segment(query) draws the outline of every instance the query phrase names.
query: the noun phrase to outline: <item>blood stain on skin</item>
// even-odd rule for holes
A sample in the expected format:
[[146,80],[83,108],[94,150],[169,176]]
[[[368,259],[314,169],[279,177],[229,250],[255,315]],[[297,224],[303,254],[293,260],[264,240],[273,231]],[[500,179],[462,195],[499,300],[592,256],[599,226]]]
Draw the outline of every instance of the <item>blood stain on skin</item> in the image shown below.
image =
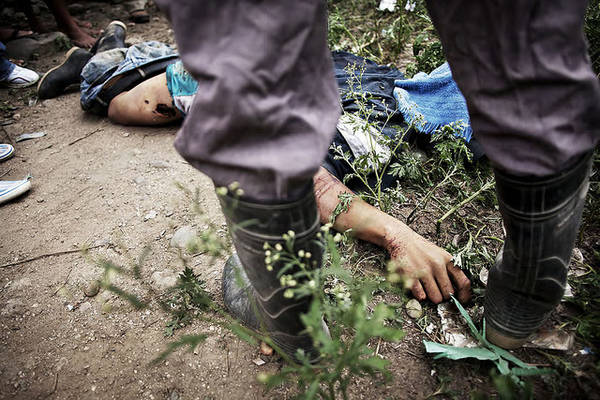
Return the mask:
[[156,107],[156,112],[166,117],[175,117],[176,113],[174,109],[170,107],[165,104],[159,103]]

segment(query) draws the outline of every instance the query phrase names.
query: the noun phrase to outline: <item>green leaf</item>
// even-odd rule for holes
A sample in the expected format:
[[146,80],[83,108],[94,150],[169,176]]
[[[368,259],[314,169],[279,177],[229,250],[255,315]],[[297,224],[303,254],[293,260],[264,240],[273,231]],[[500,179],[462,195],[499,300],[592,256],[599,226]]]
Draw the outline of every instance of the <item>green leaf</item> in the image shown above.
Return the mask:
[[370,369],[373,371],[370,373],[378,372],[385,373],[389,373],[385,368],[391,363],[389,361],[377,356],[373,356],[365,359],[361,359],[358,361],[364,369]]
[[201,334],[199,335],[188,335],[182,336],[179,340],[175,342],[169,343],[167,349],[151,362],[152,365],[155,365],[166,359],[166,357],[172,353],[180,347],[189,346],[189,351],[191,352],[201,343],[205,341],[208,336],[205,334]]
[[510,373],[511,375],[520,376],[532,376],[550,374],[555,373],[557,372],[553,369],[549,368],[539,368],[531,366],[528,366],[530,367],[525,369],[521,368],[515,368],[511,369]]
[[485,348],[480,347],[472,348],[450,346],[424,340],[423,342],[427,353],[440,353],[434,358],[437,359],[443,357],[454,360],[469,358],[475,358],[481,360],[487,360],[496,362],[500,357],[494,352]]
[[489,345],[489,343],[477,329],[474,324],[472,320],[467,312],[456,298],[451,294],[451,298],[455,304],[458,309],[460,313],[466,321],[470,329],[473,336],[482,344]]
[[107,284],[109,285],[101,284],[106,289],[131,303],[133,307],[138,310],[146,308],[147,304],[143,302],[136,296],[134,294],[128,293],[121,289],[113,285]]
[[282,372],[280,373],[271,375],[267,374],[261,374],[257,377],[260,382],[264,384],[267,388],[269,390],[289,380],[290,372]]

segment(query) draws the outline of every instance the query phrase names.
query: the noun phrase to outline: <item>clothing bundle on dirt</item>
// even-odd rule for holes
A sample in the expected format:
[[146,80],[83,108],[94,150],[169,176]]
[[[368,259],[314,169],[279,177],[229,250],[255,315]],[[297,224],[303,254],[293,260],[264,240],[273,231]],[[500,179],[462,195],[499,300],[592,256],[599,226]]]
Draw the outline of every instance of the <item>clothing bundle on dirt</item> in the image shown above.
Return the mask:
[[[335,51],[332,55],[343,113],[338,123],[333,145],[349,155],[348,160],[340,159],[331,147],[322,165],[341,181],[353,171],[349,163],[368,153],[375,153],[378,157],[371,157],[370,168],[377,168],[379,162],[385,162],[393,156],[385,143],[385,138],[396,140],[401,133],[403,140],[427,145],[430,134],[443,125],[461,121],[465,126],[457,134],[464,136],[476,160],[483,155],[481,148],[471,139],[465,102],[452,79],[449,68],[445,64],[429,75],[420,74],[408,81],[398,69],[376,64],[372,61],[347,52]],[[82,70],[81,105],[84,110],[106,115],[109,103],[115,96],[160,73],[165,72],[169,92],[173,98],[173,104],[185,117],[188,113],[198,90],[198,84],[185,69],[172,46],[158,42],[146,42],[126,48],[114,49],[96,54]],[[395,184],[397,177],[385,175],[382,186],[387,187]],[[361,182],[351,180],[345,183],[352,190],[361,190]],[[420,123],[414,123],[415,115],[422,115]],[[407,121],[413,121],[410,127]]]
[[[404,74],[397,69],[377,64],[371,60],[346,52],[337,51],[332,53],[336,79],[340,90],[341,102],[344,112],[338,124],[333,146],[337,146],[341,151],[350,155],[350,162],[370,152],[375,152],[381,162],[386,162],[391,155],[383,143],[382,136],[395,140],[400,139],[409,142],[415,142],[422,147],[428,147],[430,135],[443,126],[457,122],[463,126],[457,131],[457,135],[465,138],[475,161],[484,156],[483,150],[475,139],[471,138],[471,132],[465,100],[453,81],[448,65],[444,64],[429,75],[420,72],[412,79],[405,79]],[[349,163],[336,157],[340,153],[330,148],[322,165],[340,180],[354,172]],[[397,177],[387,174],[383,176],[382,188],[388,188],[396,183]],[[358,179],[351,179],[344,182],[350,189],[356,191],[363,189],[362,184]],[[419,122],[410,123],[418,114],[420,118]]]

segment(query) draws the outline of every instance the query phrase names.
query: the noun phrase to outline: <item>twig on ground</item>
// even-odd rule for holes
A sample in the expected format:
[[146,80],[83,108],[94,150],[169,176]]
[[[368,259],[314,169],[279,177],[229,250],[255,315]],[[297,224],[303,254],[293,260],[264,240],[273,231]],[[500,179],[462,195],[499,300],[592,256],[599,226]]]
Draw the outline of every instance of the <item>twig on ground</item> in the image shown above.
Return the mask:
[[407,218],[406,223],[408,226],[414,221],[415,215],[418,210],[421,206],[426,207],[431,197],[435,192],[439,188],[443,186],[454,174],[458,169],[455,165],[454,168],[446,174],[442,181],[437,184],[433,189],[429,191],[423,199],[416,205]]
[[73,269],[74,268],[71,268],[68,273],[66,278],[65,279],[64,283],[58,288],[56,290],[53,294],[52,296],[56,295],[59,291],[59,290],[65,286],[68,281],[69,278]]
[[144,324],[144,329],[145,329],[153,325],[159,321],[159,319],[155,319],[154,321],[150,322],[145,325]]
[[229,355],[229,348],[227,342],[225,342],[226,360],[227,371],[227,375],[229,376],[231,367]]
[[82,249],[78,249],[62,251],[52,253],[48,253],[37,256],[30,258],[6,264],[0,266],[0,269],[7,268],[23,264],[45,258],[53,256],[57,256],[76,253],[85,250],[93,249],[106,246],[111,246],[106,244],[101,244]]
[[466,199],[461,202],[455,206],[451,209],[439,219],[438,219],[436,227],[437,233],[439,234],[441,223],[460,208],[474,199],[478,196],[483,192],[488,189],[492,186],[494,182],[493,180],[490,180],[484,184],[481,188]]
[[53,388],[45,397],[46,398],[50,397],[52,395],[56,392],[57,388],[58,380],[58,373],[55,373]]
[[416,358],[420,359],[424,359],[424,357],[423,356],[409,350],[404,350],[406,353]]
[[381,343],[381,338],[379,338],[375,353],[376,356],[379,355],[379,351]]
[[89,133],[88,133],[82,137],[79,138],[67,144],[70,146],[80,141],[85,139],[98,132],[103,130],[103,128],[99,128]]

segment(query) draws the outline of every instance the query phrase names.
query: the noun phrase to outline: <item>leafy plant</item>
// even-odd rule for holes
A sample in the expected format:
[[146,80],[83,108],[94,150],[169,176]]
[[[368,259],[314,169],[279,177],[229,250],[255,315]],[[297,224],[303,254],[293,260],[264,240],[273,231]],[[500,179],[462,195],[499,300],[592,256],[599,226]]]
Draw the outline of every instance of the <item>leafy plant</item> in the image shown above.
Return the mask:
[[168,337],[172,336],[175,330],[191,323],[199,313],[215,309],[213,301],[205,290],[205,282],[196,275],[192,269],[186,266],[178,278],[177,285],[170,289],[166,300],[161,302],[162,307],[171,314],[171,319],[166,326],[164,336]]
[[408,64],[406,68],[406,75],[409,79],[419,72],[424,72],[428,74],[445,62],[445,58],[441,43],[427,16],[423,16],[429,23],[425,29],[416,36],[412,44],[415,61]]
[[[372,295],[379,283],[363,281],[358,285],[353,283],[353,277],[340,266],[340,256],[336,245],[341,239],[341,235],[330,236],[327,232],[329,228],[325,226],[324,233],[329,259],[328,267],[316,270],[308,269],[308,261],[312,257],[301,250],[297,254],[293,254],[294,235],[287,235],[286,245],[276,248],[267,248],[267,257],[277,259],[285,263],[285,267],[279,272],[283,283],[288,287],[284,295],[288,297],[313,296],[309,312],[301,317],[321,356],[317,363],[311,364],[306,356],[299,350],[297,357],[301,360],[301,364],[290,364],[277,373],[271,375],[261,374],[258,379],[270,389],[284,382],[296,382],[299,393],[298,398],[322,398],[333,399],[340,395],[346,400],[348,387],[355,377],[367,376],[389,378],[391,374],[386,370],[390,362],[377,355],[370,345],[374,339],[393,341],[399,340],[405,335],[401,330],[387,326],[389,320],[394,321],[397,317],[394,307],[380,303],[371,308]],[[324,329],[323,320],[328,321],[329,329]],[[324,284],[328,285],[330,290],[322,291]]]
[[584,30],[589,44],[589,53],[593,69],[600,77],[600,0],[590,0],[585,18]]
[[382,11],[378,9],[379,2],[374,0],[352,0],[348,1],[328,0],[329,17],[328,30],[328,39],[330,50],[344,50],[349,51],[357,55],[369,58],[379,63],[393,63],[397,61],[404,48],[409,41],[414,28],[410,21],[409,13],[399,7],[395,12]]
[[[438,353],[433,359],[438,359],[444,357],[453,360],[457,360],[467,358],[474,358],[480,360],[485,360],[493,362],[502,375],[510,377],[513,382],[522,389],[525,389],[527,385],[521,379],[521,377],[554,373],[554,369],[540,368],[525,363],[509,352],[501,348],[490,343],[485,337],[485,319],[482,332],[478,331],[470,316],[458,301],[452,295],[452,299],[468,326],[472,334],[481,345],[473,348],[467,347],[456,347],[437,343],[429,341],[424,341],[426,351],[429,353]],[[496,380],[496,384],[503,384],[503,380]],[[514,365],[511,369],[511,364]]]

